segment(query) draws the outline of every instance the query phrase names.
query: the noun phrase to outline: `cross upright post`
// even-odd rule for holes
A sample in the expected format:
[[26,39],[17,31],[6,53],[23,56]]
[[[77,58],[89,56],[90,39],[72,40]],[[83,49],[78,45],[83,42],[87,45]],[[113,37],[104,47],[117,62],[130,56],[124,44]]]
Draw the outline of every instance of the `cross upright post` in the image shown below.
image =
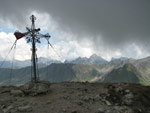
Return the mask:
[[36,50],[35,37],[35,23],[34,25],[35,19],[36,19],[34,15],[33,14],[30,18],[32,22],[31,29],[32,33],[31,31],[32,41],[32,58],[31,62],[33,66],[33,70],[34,76],[32,79],[33,82],[37,82],[39,78],[37,76],[37,63],[36,54]]

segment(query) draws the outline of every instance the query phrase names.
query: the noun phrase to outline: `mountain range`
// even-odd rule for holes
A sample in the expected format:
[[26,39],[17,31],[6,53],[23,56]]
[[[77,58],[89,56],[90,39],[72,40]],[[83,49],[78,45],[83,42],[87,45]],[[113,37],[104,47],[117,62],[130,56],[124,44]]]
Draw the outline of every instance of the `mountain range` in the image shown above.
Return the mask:
[[[79,57],[75,59],[69,61],[67,60],[64,61],[65,64],[108,64],[109,62],[101,57],[95,54],[91,55],[88,59],[87,57]],[[0,64],[2,64],[2,63],[4,64],[0,67],[1,68],[12,68],[12,64],[13,64],[13,68],[16,69],[22,68],[24,67],[31,66],[31,61],[30,59],[28,60],[21,61],[17,60],[12,61],[14,62],[10,61],[6,61],[3,63],[3,61],[0,61]],[[38,61],[39,66],[44,66],[49,65],[53,63],[62,63],[61,61],[57,60],[50,59],[42,57],[40,57],[39,56]],[[129,59],[126,57],[122,57],[118,58],[112,58],[110,62],[113,61],[119,60],[123,61]]]
[[[31,60],[29,59],[30,60],[18,61],[20,60],[8,61],[0,61],[0,64],[3,64],[0,68],[10,68],[17,69],[25,67],[31,66]],[[44,66],[49,65],[53,63],[61,63],[61,61],[50,59],[42,57],[40,57],[39,56],[38,61],[39,66]],[[13,64],[13,68],[12,66]]]
[[69,61],[65,61],[64,63],[78,64],[106,64],[109,62],[107,61],[101,57],[96,55],[97,54],[94,54],[89,57],[90,58],[85,57],[81,58],[83,57],[79,57],[73,60]]
[[[117,58],[119,59],[114,58],[109,62],[100,57],[95,54],[88,58],[82,58],[80,57],[74,60],[70,61],[66,61],[63,63],[60,62],[55,60],[49,60],[45,58],[39,58],[39,75],[41,80],[48,80],[51,82],[55,82],[74,81],[78,81],[82,82],[86,81],[93,82],[120,82],[139,83],[145,85],[150,85],[150,57],[148,57],[141,59],[135,60],[137,59],[123,58]],[[20,63],[15,63],[17,64],[15,69],[11,69],[9,63],[2,68],[0,68],[0,85],[10,85],[8,84],[15,85],[22,84],[28,81],[30,81],[31,77],[31,73],[30,60],[26,60],[28,61],[20,61]],[[17,62],[19,61],[14,61]]]

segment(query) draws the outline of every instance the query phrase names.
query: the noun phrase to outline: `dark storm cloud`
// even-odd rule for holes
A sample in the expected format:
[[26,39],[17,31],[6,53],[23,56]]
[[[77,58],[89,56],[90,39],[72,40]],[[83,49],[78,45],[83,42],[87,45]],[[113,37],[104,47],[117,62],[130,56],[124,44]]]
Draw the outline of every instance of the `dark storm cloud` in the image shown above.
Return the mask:
[[120,47],[124,47],[124,45],[134,42],[142,45],[142,47],[149,46],[150,40],[150,0],[3,0],[0,4],[0,18],[11,21],[14,24],[21,26],[22,23],[25,22],[24,17],[26,16],[26,12],[30,10],[35,10],[49,13],[58,23],[61,29],[67,32],[68,27],[72,33],[76,35],[79,41],[82,37],[92,37],[90,38],[94,43],[98,47],[100,43],[99,37],[102,37],[103,45],[114,48]]

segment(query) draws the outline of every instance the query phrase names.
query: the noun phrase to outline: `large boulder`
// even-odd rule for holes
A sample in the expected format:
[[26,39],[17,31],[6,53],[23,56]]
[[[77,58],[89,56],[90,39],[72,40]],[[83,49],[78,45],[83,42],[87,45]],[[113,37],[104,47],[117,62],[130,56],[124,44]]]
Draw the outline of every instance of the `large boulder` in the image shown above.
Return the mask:
[[10,91],[11,94],[15,96],[23,96],[23,91],[21,90],[14,90],[14,89]]
[[50,89],[50,82],[46,81],[41,81],[37,82],[36,83],[34,82],[29,82],[23,85],[23,91],[25,95],[30,95],[35,96],[41,94],[46,94]]

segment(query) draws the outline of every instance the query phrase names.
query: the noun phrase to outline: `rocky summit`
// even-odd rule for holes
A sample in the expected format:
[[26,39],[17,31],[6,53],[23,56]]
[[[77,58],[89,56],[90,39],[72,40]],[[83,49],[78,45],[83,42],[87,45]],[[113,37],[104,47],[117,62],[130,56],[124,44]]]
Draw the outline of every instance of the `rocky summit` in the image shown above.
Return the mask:
[[0,113],[150,113],[150,86],[143,86],[138,84],[126,83],[99,83],[77,82],[71,82],[55,83],[51,83],[44,81],[37,83],[33,83],[29,82],[24,85],[20,86],[4,86],[0,87]]

